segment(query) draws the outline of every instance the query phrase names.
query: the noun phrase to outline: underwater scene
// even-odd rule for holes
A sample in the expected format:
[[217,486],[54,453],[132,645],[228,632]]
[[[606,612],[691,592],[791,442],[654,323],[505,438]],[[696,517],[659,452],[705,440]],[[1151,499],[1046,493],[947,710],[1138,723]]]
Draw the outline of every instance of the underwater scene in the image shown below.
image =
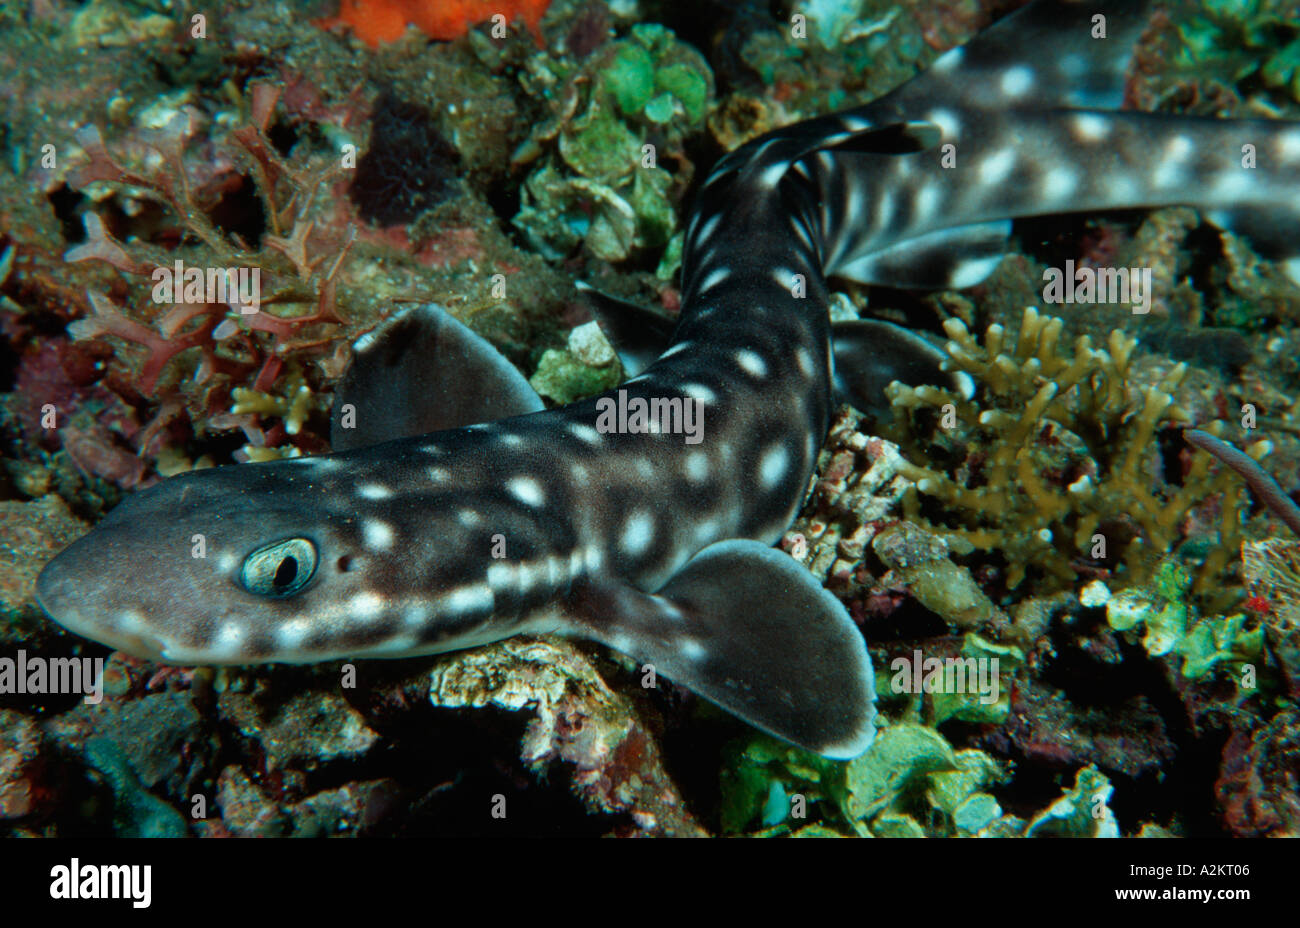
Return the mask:
[[1300,832],[1300,3],[1268,0],[0,0],[0,835],[15,837],[1281,837]]

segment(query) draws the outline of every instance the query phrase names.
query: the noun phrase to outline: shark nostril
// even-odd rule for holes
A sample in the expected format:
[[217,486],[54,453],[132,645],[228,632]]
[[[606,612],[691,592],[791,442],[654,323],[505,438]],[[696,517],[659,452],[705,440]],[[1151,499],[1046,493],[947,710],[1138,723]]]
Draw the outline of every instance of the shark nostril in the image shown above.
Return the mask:
[[343,555],[338,558],[336,565],[339,572],[345,573],[350,571],[352,564],[352,559],[350,555]]

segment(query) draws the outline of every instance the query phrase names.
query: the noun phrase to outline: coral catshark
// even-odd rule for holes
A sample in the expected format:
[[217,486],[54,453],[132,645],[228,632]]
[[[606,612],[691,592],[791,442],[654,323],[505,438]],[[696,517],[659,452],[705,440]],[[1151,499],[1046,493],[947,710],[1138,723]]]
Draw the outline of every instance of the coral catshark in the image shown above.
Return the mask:
[[[843,607],[798,562],[773,547],[800,508],[837,396],[870,407],[890,381],[944,380],[939,352],[913,333],[881,322],[830,323],[828,277],[898,287],[969,287],[987,276],[1000,258],[1013,216],[1184,203],[1203,208],[1269,249],[1300,241],[1300,123],[1227,121],[1119,111],[1125,66],[1147,18],[1142,3],[1040,1],[937,59],[928,71],[871,104],[771,131],[725,156],[700,189],[684,248],[683,309],[676,322],[592,295],[631,376],[619,392],[550,410],[492,346],[433,305],[409,309],[357,344],[353,365],[336,392],[332,455],[185,473],[129,499],[43,569],[37,591],[48,615],[75,632],[137,655],[179,664],[324,661],[345,657],[400,657],[464,648],[519,634],[555,633],[593,639],[640,660],[765,731],[831,757],[856,756],[873,738],[874,675],[862,635]],[[612,401],[693,403],[704,418],[698,444],[654,429],[599,429],[596,424]],[[1242,145],[1255,145],[1259,167],[1243,168]],[[1293,247],[1286,268],[1300,277]]]

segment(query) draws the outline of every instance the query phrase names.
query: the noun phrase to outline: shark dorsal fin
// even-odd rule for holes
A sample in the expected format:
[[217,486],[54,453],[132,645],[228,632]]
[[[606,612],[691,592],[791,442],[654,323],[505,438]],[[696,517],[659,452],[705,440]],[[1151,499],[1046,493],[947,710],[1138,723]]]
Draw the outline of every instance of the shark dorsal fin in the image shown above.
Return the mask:
[[435,304],[419,304],[393,316],[354,345],[354,360],[337,388],[331,419],[331,443],[336,452],[407,437],[485,422],[544,409],[544,404],[523,375],[488,342]]

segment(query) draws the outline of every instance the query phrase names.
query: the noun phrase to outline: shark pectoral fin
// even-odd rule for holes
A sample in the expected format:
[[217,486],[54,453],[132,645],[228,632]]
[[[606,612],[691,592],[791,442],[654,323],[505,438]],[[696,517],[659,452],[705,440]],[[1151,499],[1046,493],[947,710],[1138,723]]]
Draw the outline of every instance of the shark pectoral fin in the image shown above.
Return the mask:
[[832,324],[834,372],[833,385],[838,399],[866,412],[879,415],[890,408],[883,389],[895,380],[913,386],[925,384],[949,389],[966,398],[973,396],[973,383],[966,373],[944,371],[941,366],[947,355],[938,347],[914,332],[883,320],[848,320]]
[[847,255],[828,271],[832,275],[863,283],[906,289],[960,289],[976,285],[993,272],[1004,255],[1012,225],[1010,220],[999,220],[944,229],[903,240],[888,248],[860,255]]
[[353,361],[337,388],[331,418],[331,445],[336,452],[416,435],[471,425],[544,409],[544,404],[520,372],[487,341],[435,304],[420,304],[395,315],[355,344]]
[[595,315],[600,326],[619,356],[625,375],[631,377],[638,375],[669,347],[674,326],[674,321],[649,309],[609,296],[578,280],[575,285]]
[[715,543],[698,553],[654,595],[614,581],[589,580],[572,593],[573,630],[654,666],[658,672],[768,733],[831,758],[851,758],[866,750],[874,735],[874,689],[872,668],[862,636],[841,604],[790,556],[755,541],[735,540]]

